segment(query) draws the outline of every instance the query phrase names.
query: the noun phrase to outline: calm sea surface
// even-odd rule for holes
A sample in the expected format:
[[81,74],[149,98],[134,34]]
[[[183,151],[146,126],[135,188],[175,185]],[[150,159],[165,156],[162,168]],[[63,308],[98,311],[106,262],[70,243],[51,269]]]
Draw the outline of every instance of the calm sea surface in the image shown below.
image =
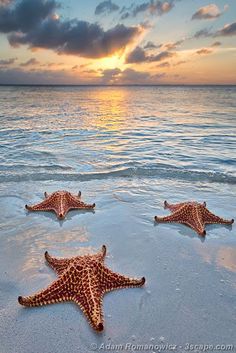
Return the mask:
[[0,87],[1,150],[0,155],[1,181],[46,180],[79,180],[104,179],[111,177],[132,176],[176,179],[216,181],[235,184],[236,178],[235,136],[236,132],[236,87],[191,87],[122,87],[118,88],[86,87],[14,87],[10,88]]
[[[153,216],[168,214],[163,208],[163,201],[178,202],[187,200],[206,201],[210,210],[225,218],[236,218],[236,87],[0,87],[0,264],[1,270],[0,321],[2,353],[68,353],[89,352],[95,343],[100,350],[106,352],[101,344],[177,344],[177,352],[183,352],[186,344],[235,344],[236,318],[236,226],[208,226],[206,240],[201,239],[189,228],[176,224],[154,225]],[[17,300],[18,295],[28,295],[48,285],[55,277],[54,272],[45,265],[43,255],[45,250],[56,256],[69,256],[96,251],[104,243],[108,248],[107,265],[115,271],[134,277],[146,276],[145,288],[135,288],[114,292],[104,297],[105,331],[101,336],[91,330],[80,310],[73,304],[52,305],[38,309],[25,309],[19,306]],[[27,213],[23,205],[41,201],[44,191],[52,192],[59,189],[66,189],[76,193],[81,189],[84,202],[96,202],[96,213],[70,212],[62,223],[51,213]],[[159,351],[154,347],[150,352]]]

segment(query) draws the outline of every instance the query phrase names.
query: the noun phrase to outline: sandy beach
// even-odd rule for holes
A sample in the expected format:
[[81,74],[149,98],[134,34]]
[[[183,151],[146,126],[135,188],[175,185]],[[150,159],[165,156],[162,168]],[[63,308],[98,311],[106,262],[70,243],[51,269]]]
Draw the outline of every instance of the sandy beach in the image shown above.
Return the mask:
[[[12,127],[7,126],[6,119],[2,131],[0,200],[1,210],[0,264],[1,268],[0,280],[1,284],[0,305],[1,353],[76,353],[92,351],[139,351],[138,345],[156,345],[150,352],[157,352],[159,345],[176,346],[176,352],[184,352],[189,345],[235,345],[236,238],[234,226],[207,226],[205,239],[200,237],[190,228],[177,224],[154,224],[154,216],[169,214],[163,207],[163,201],[178,202],[189,200],[207,201],[208,208],[216,214],[229,219],[235,217],[235,199],[236,187],[233,170],[233,144],[227,144],[233,137],[230,112],[212,134],[197,132],[202,143],[190,152],[186,146],[179,146],[179,138],[162,140],[166,127],[157,110],[143,117],[141,108],[136,114],[136,129],[130,137],[134,144],[124,138],[124,134],[130,134],[133,117],[124,124],[117,125],[117,121],[124,118],[124,112],[118,109],[112,123],[105,119],[105,115],[98,112],[95,120],[86,121],[87,117],[95,107],[84,109],[86,91],[73,92],[80,104],[80,122],[75,130],[76,121],[68,128],[65,117],[52,126],[50,121],[68,101],[63,91],[57,91],[56,95],[62,94],[61,107],[55,108],[56,100],[45,105],[46,93],[41,89],[35,106],[45,104],[36,120],[32,117],[33,109],[22,117],[11,121]],[[19,295],[29,295],[45,287],[56,278],[55,273],[45,264],[44,251],[59,257],[70,257],[81,254],[96,252],[105,243],[109,252],[105,262],[111,270],[133,277],[146,277],[145,287],[113,291],[104,297],[105,330],[99,335],[91,328],[81,310],[74,303],[64,303],[35,308],[24,308],[16,301]],[[95,212],[70,211],[64,221],[58,221],[54,213],[29,213],[23,205],[41,202],[44,191],[52,192],[58,189],[64,189],[75,193],[81,190],[84,202],[96,203]],[[196,141],[195,128],[186,121],[176,127],[177,115],[169,126],[168,137],[172,134],[182,134],[182,145],[185,137]],[[126,106],[133,104],[144,95],[150,95],[150,106],[146,110],[153,110],[152,95],[163,94],[154,90],[134,91],[130,88],[131,101],[127,98]],[[25,94],[25,107],[20,107],[15,114],[12,106],[17,103],[11,102],[10,115],[20,116],[30,103],[27,99],[29,92],[24,89],[12,91],[12,95]],[[217,148],[221,148],[229,163],[226,167],[216,160]],[[210,105],[199,120],[207,125],[213,124],[209,115],[212,108]],[[165,143],[174,144],[172,156],[162,155],[162,148]],[[186,165],[182,156],[196,153],[196,157]],[[214,150],[211,142],[216,136],[223,143]],[[210,162],[200,168],[200,161],[207,157]],[[47,113],[46,126],[40,122]],[[107,104],[112,106],[117,98],[112,98]],[[224,141],[226,130],[230,136]],[[7,117],[8,106],[3,113]],[[7,95],[2,89],[1,97]],[[166,115],[166,106],[161,106]],[[138,150],[141,144],[144,152]],[[235,88],[231,95],[235,97]]]

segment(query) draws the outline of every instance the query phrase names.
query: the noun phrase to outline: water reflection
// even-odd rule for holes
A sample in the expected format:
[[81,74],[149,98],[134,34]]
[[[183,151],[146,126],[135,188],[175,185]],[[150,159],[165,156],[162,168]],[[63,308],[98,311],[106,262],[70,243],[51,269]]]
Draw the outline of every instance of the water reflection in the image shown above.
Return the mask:
[[208,246],[203,245],[205,246],[204,247],[196,245],[196,250],[198,253],[206,263],[213,265],[218,268],[222,268],[231,272],[236,272],[236,247],[232,245],[233,246],[229,246],[221,245],[217,247],[212,245]]
[[43,272],[48,270],[44,266],[44,253],[46,250],[53,255],[57,257],[71,257],[88,253],[94,252],[97,250],[91,246],[84,245],[89,241],[90,237],[86,227],[81,226],[71,230],[54,230],[48,231],[48,229],[42,226],[35,228],[29,228],[8,239],[8,246],[11,246],[10,242],[14,242],[14,248],[20,248],[23,253],[24,251],[24,261],[21,270],[24,274],[24,276],[37,276],[38,271]]

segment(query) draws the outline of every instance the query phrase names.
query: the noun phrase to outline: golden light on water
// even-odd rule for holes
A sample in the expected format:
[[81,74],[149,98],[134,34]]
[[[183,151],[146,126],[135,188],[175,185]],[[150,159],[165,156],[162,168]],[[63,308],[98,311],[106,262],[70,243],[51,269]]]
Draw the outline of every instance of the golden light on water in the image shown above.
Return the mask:
[[217,267],[218,268],[222,268],[227,270],[231,272],[236,272],[236,248],[235,248],[228,246],[221,246],[218,248],[215,247],[211,249],[198,246],[197,247],[197,251],[198,253],[206,263],[211,264]]

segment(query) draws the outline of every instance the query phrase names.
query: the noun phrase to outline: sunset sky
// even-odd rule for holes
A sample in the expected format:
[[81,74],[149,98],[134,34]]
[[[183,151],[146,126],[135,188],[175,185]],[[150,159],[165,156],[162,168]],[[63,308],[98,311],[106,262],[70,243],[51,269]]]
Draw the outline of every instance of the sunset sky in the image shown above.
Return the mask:
[[67,0],[0,0],[0,84],[236,84],[236,0],[211,0],[214,2],[203,0],[104,0]]

